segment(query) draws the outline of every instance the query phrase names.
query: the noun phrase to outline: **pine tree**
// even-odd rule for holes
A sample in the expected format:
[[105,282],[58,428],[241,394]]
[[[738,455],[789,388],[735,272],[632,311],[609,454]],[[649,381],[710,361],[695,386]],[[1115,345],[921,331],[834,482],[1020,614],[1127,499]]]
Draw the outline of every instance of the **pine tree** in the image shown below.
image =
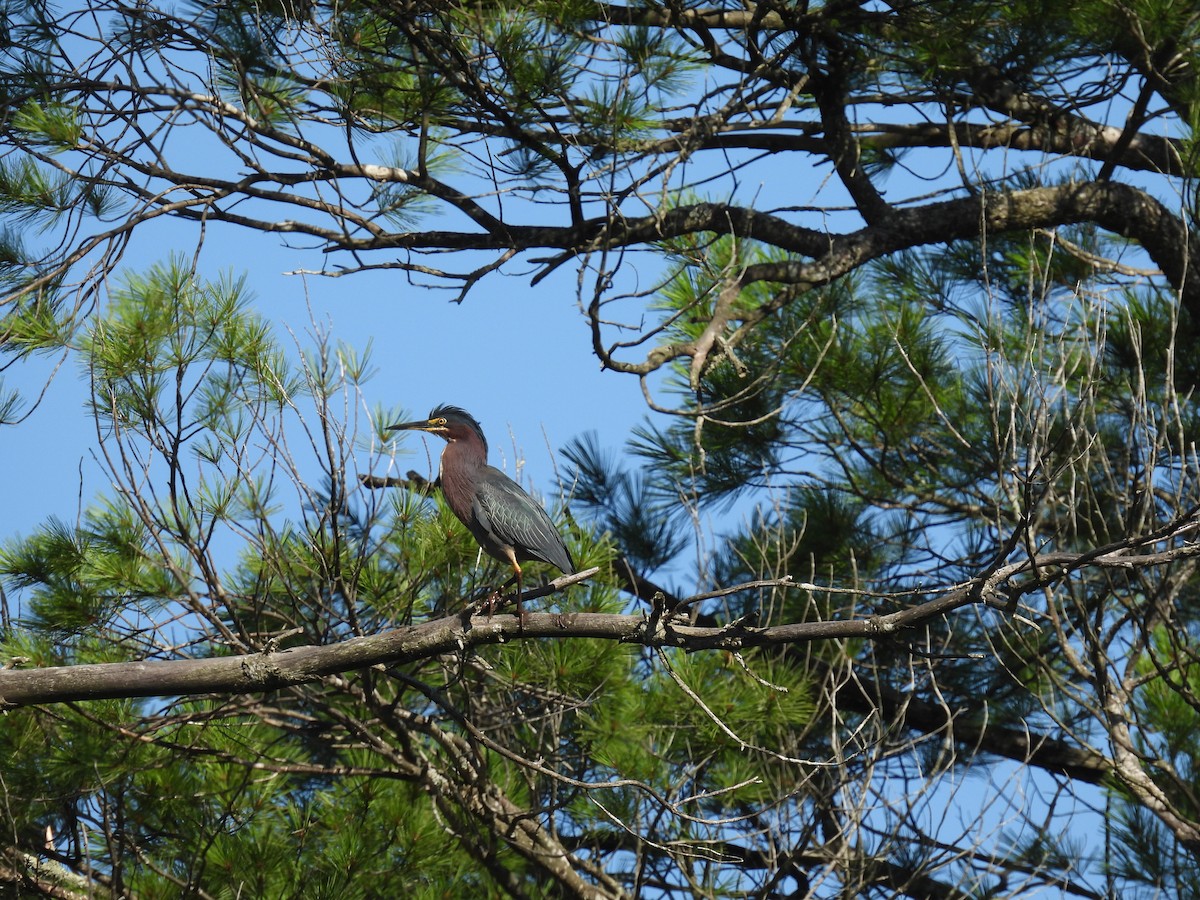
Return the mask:
[[[14,896],[1023,897],[1044,890],[1072,896],[1194,896],[1200,835],[1195,538],[1200,498],[1195,451],[1197,16],[1188,5],[1149,1],[640,4],[545,2],[123,4],[101,0],[76,9],[11,3],[0,12],[0,348],[12,373],[49,354],[89,384],[96,454],[111,487],[71,518],[61,513],[1,548],[1,889]],[[319,330],[298,359],[259,316],[240,276],[209,271],[196,253],[130,269],[125,250],[167,218],[196,229],[232,228],[304,239],[296,258],[342,276],[382,268],[461,299],[502,270],[538,283],[572,269],[593,355],[612,375],[642,378],[653,413],[621,452],[585,434],[564,450],[570,542],[584,574],[552,611],[468,622],[461,612],[501,579],[423,479],[389,477],[383,427],[402,413],[367,403],[371,357]],[[0,421],[15,440],[38,391],[0,389]]]

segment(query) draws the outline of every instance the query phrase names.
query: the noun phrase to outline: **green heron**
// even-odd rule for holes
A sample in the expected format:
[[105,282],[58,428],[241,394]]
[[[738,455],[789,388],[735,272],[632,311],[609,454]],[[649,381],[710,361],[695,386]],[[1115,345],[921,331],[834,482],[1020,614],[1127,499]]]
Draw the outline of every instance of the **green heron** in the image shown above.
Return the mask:
[[486,553],[511,566],[517,590],[516,598],[517,612],[521,616],[522,562],[534,560],[549,563],[568,575],[575,572],[574,564],[561,536],[543,507],[503,472],[487,464],[487,442],[478,420],[459,407],[444,405],[433,408],[427,419],[389,426],[387,430],[418,430],[441,436],[448,442],[442,454],[439,479],[444,497],[451,510],[468,529]]

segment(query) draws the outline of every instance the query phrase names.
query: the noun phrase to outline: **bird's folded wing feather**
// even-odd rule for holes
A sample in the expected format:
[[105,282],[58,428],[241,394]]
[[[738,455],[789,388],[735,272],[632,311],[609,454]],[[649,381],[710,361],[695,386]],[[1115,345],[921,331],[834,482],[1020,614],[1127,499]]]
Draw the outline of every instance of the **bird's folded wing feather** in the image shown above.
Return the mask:
[[476,514],[481,523],[488,531],[502,542],[525,552],[528,556],[553,564],[565,572],[570,572],[573,566],[561,536],[543,507],[507,476],[493,477],[482,480],[478,486],[475,500]]

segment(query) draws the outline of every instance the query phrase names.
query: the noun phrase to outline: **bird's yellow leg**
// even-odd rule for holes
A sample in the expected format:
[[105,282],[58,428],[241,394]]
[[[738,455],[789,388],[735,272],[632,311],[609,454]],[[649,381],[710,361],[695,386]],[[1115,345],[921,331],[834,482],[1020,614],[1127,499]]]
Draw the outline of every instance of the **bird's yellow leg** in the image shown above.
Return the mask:
[[516,591],[515,595],[517,616],[523,623],[522,594],[523,585],[522,582],[522,570],[516,558],[514,551],[510,550],[506,554],[513,569],[516,586]]

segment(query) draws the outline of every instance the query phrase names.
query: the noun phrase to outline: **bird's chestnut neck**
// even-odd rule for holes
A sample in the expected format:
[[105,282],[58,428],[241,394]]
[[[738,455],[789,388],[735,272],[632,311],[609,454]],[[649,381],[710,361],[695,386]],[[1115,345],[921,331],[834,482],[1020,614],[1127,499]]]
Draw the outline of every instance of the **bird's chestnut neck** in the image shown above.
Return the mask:
[[486,464],[486,450],[476,441],[466,440],[450,437],[441,457],[443,472],[450,466],[478,467]]

